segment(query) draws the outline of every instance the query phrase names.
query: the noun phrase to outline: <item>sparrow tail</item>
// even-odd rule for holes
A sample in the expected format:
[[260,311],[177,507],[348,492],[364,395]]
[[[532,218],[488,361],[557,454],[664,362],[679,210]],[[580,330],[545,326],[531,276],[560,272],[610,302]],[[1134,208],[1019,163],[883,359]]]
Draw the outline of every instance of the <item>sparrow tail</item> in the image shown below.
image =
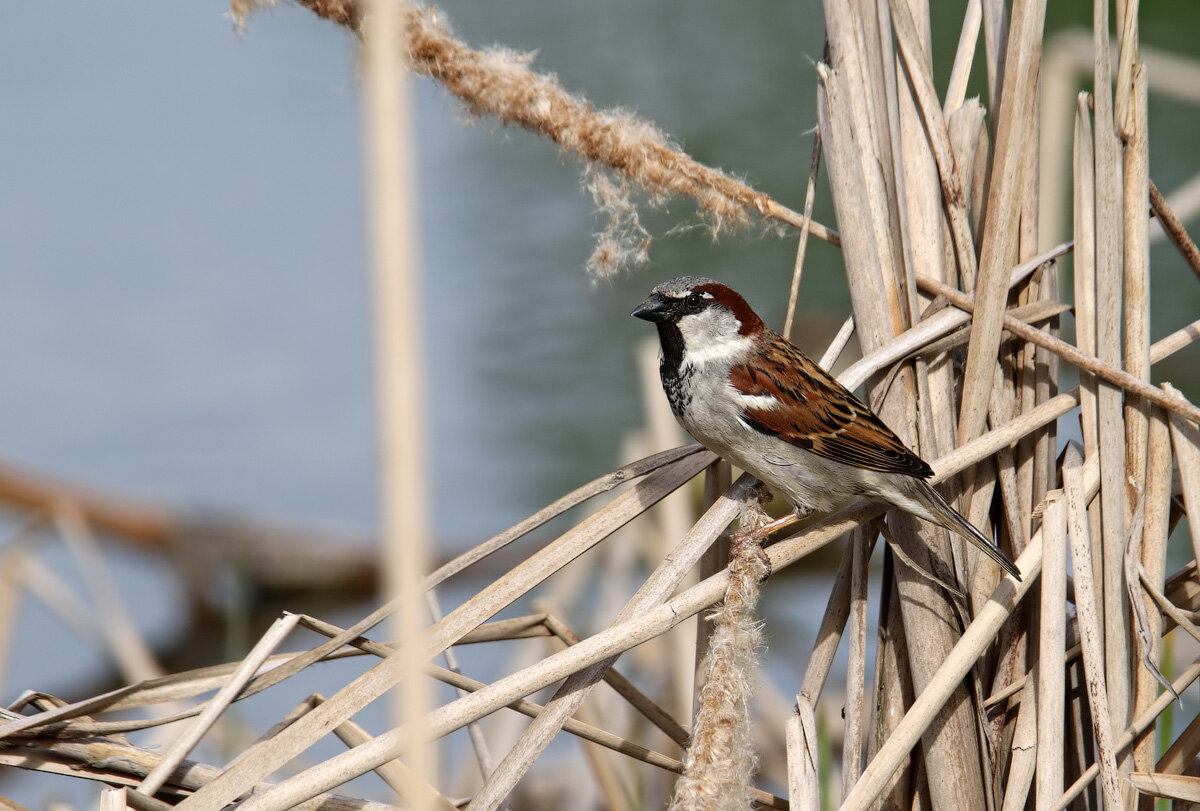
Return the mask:
[[1022,580],[1020,572],[1012,561],[963,516],[958,512],[928,483],[922,481],[912,494],[930,514],[922,517],[958,534],[970,542],[1018,581]]

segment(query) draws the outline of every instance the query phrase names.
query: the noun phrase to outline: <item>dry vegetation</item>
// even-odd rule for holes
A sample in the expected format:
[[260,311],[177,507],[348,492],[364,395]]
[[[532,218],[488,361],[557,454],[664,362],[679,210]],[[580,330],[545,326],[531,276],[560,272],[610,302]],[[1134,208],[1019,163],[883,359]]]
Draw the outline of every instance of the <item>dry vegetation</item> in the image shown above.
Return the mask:
[[[1199,276],[1197,249],[1148,177],[1147,76],[1139,50],[1136,0],[1117,3],[1115,53],[1110,53],[1107,3],[1096,2],[1094,87],[1073,103],[1073,241],[1049,248],[1038,237],[1044,203],[1038,164],[1044,78],[1040,78],[1045,1],[969,2],[949,86],[939,98],[930,67],[929,10],[917,1],[824,3],[828,50],[817,69],[819,134],[811,172],[827,171],[841,236],[811,220],[813,181],[803,215],[682,153],[656,128],[620,111],[597,111],[511,51],[469,49],[428,9],[409,8],[400,27],[413,70],[435,78],[477,114],[528,128],[581,157],[597,200],[614,217],[592,260],[601,269],[638,261],[646,249],[632,196],[692,196],[714,230],[765,220],[802,229],[791,294],[798,289],[807,233],[840,244],[855,311],[822,362],[831,366],[853,333],[865,356],[839,376],[849,388],[861,387],[887,422],[927,458],[976,526],[991,528],[1024,573],[1020,583],[974,561],[944,531],[865,503],[814,522],[766,548],[774,578],[824,545],[848,537],[813,650],[781,702],[757,678],[758,623],[759,557],[751,550],[730,559],[719,543],[734,520],[759,520],[758,489],[694,445],[652,455],[591,482],[424,578],[435,620],[423,635],[386,645],[365,636],[393,612],[390,604],[346,630],[309,616],[286,615],[241,663],[154,678],[72,705],[32,693],[7,711],[0,729],[0,763],[104,781],[108,807],[219,809],[245,796],[244,810],[377,807],[326,793],[372,769],[412,805],[497,809],[519,790],[522,807],[534,807],[538,787],[519,782],[554,738],[564,731],[585,741],[593,785],[576,776],[574,790],[613,808],[674,807],[1021,809],[1128,807],[1158,795],[1200,801],[1200,778],[1187,776],[1200,749],[1200,724],[1194,722],[1155,752],[1161,715],[1200,674],[1200,659],[1175,667],[1163,644],[1176,627],[1200,641],[1200,582],[1195,561],[1167,573],[1166,540],[1179,521],[1200,511],[1200,411],[1171,386],[1150,384],[1151,366],[1200,337],[1200,321],[1150,343],[1149,243],[1154,215]],[[559,597],[580,591],[577,573],[559,571],[647,511],[654,514],[663,553],[634,595],[618,594],[609,627],[580,640],[552,608],[522,619],[492,619],[543,581]],[[223,769],[183,760],[231,702],[271,687],[325,659],[363,655],[379,660],[333,695],[311,697]],[[442,616],[433,593],[447,579],[575,506],[602,500],[587,516]],[[394,686],[414,661],[459,693],[421,718],[372,739],[350,719]],[[422,744],[468,726],[483,781],[429,785],[407,765]],[[457,672],[455,647],[530,637],[554,643],[547,654],[486,685]],[[89,545],[89,522],[111,532],[133,531],[84,494],[16,489],[25,508],[53,506],[65,535]],[[263,781],[331,731],[348,744],[347,751],[269,786]],[[492,752],[478,722],[513,710],[534,719],[503,752]],[[886,540],[876,639],[868,639],[869,558],[879,536]],[[353,0],[300,0],[320,16],[357,30],[365,14]],[[129,744],[122,734],[174,721],[180,730],[161,754]],[[329,637],[300,655],[272,652],[297,624]],[[631,562],[609,543],[598,579],[623,584]],[[674,495],[702,472],[707,483],[700,517]],[[971,66],[986,64],[987,104],[964,97]],[[849,657],[845,684],[827,684],[843,636]],[[1083,443],[1061,442],[1055,430],[1061,417],[1079,423]],[[127,720],[129,710],[165,702],[171,714]],[[698,632],[685,622],[715,605],[723,606]],[[1060,317],[1074,315],[1074,343],[1059,334]],[[1067,365],[1078,369],[1079,386],[1059,386]],[[627,650],[633,681],[613,666]],[[1188,522],[1194,550],[1200,550],[1200,520]],[[1073,283],[1055,260],[1073,255]],[[554,687],[545,705],[528,697]]]

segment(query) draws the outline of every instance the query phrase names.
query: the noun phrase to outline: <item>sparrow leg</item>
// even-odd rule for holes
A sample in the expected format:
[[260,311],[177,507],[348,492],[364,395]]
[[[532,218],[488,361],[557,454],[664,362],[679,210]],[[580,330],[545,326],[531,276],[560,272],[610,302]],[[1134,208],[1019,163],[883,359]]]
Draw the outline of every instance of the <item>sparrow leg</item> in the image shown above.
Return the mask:
[[[752,530],[743,529],[734,534],[731,540],[730,555],[731,559],[737,556],[746,545],[753,544],[757,549],[757,553],[766,570],[763,580],[770,576],[772,568],[768,556],[760,545],[773,533],[791,525],[811,514],[812,510],[796,510],[778,519],[764,523]],[[756,503],[743,514],[743,526],[754,521],[756,516],[759,520],[767,516]]]
[[739,533],[734,537],[734,542],[742,541],[760,543],[764,541],[772,534],[782,529],[786,528],[811,515],[813,511],[809,509],[802,510],[797,509],[780,518],[769,522],[752,531],[745,533]]

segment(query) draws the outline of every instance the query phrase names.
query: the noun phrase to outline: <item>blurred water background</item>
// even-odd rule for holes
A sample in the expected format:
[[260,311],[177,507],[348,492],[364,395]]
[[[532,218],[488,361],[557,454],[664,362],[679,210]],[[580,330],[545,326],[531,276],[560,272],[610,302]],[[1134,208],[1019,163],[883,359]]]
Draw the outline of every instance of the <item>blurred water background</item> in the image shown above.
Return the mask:
[[[239,37],[220,2],[158,3],[119,0],[103,4],[14,4],[0,33],[0,245],[3,291],[0,301],[0,460],[179,505],[210,505],[369,532],[377,515],[355,43],[345,31],[287,3],[260,14]],[[432,81],[416,81],[416,112],[435,525],[439,555],[461,551],[619,463],[621,442],[642,421],[632,353],[649,331],[627,315],[654,282],[683,272],[717,276],[739,288],[776,326],[782,321],[796,238],[755,232],[714,241],[689,218],[693,207],[681,200],[645,218],[654,238],[649,267],[595,285],[582,270],[600,221],[579,185],[579,164],[543,140],[487,121],[473,122]],[[729,170],[800,211],[816,120],[812,63],[822,54],[823,20],[816,0],[788,4],[486,1],[452,0],[442,7],[467,43],[537,51],[536,65],[599,106],[620,105],[654,121],[701,161]],[[112,672],[107,659],[26,600],[3,680],[3,703],[32,687],[79,699]],[[109,557],[142,628],[158,643],[170,642],[184,608],[166,565],[116,550]],[[836,250],[812,240],[800,300],[799,343],[818,353],[850,310]],[[1166,194],[1197,173],[1195,106],[1151,94],[1151,175]],[[1176,329],[1200,313],[1200,286],[1169,244],[1154,247],[1153,339]],[[1141,20],[1143,43],[1199,59],[1200,6],[1146,3]],[[35,808],[61,796],[86,806],[97,788],[35,775],[0,775],[0,792]],[[804,650],[819,614],[797,607],[791,595],[774,593],[765,610],[784,619],[773,631]],[[934,14],[934,61],[944,86],[965,3],[943,3]],[[1047,35],[1091,22],[1089,2],[1050,3]],[[1157,372],[1196,398],[1197,354],[1189,349]],[[814,216],[834,226],[828,194],[822,191]],[[374,605],[366,596],[341,616],[349,623]],[[48,548],[48,560],[71,579],[67,558]]]

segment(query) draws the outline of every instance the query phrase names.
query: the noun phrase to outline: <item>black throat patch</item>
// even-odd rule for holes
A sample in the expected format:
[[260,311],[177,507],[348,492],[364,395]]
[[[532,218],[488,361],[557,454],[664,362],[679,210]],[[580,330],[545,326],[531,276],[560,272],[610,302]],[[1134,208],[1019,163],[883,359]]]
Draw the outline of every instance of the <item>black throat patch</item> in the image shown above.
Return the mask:
[[689,366],[686,370],[682,369],[682,363],[684,351],[684,341],[680,330],[675,323],[666,322],[657,324],[661,347],[660,368],[660,377],[672,411],[677,417],[681,416],[691,400],[691,391],[690,380],[695,370]]

